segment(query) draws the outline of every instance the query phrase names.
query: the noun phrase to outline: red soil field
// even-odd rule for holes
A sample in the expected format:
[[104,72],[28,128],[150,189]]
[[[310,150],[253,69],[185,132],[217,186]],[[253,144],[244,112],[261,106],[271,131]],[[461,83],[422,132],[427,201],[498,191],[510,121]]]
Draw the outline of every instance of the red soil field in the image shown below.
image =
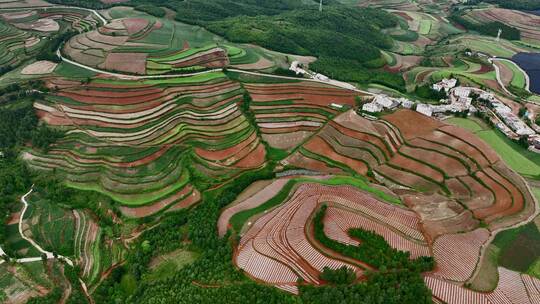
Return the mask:
[[146,73],[146,63],[147,53],[109,53],[106,58],[104,64],[104,69],[108,70],[126,72],[136,74],[141,74],[141,75]]
[[129,35],[132,35],[138,33],[144,29],[149,25],[149,20],[144,18],[129,18],[121,20],[123,23],[128,32]]
[[[408,140],[412,139],[416,137],[422,137],[422,135],[427,134],[431,132],[435,129],[444,125],[444,124],[437,120],[423,115],[411,110],[403,109],[392,114],[383,116],[383,119],[389,122],[400,130],[401,134],[404,138]],[[420,129],[419,126],[423,126]]]
[[394,168],[390,167],[387,165],[383,165],[373,169],[378,173],[384,176],[405,186],[420,189],[428,193],[437,191],[440,188],[436,184],[424,178],[417,175]]
[[264,188],[252,196],[241,202],[231,207],[224,210],[221,214],[217,224],[218,228],[218,234],[223,237],[227,231],[230,219],[233,215],[242,211],[254,208],[264,203],[276,195],[285,185],[289,180],[288,178],[282,178],[274,181],[269,185]]
[[438,130],[436,130],[431,133],[423,135],[422,138],[423,139],[437,143],[458,151],[463,154],[477,162],[481,167],[485,167],[490,165],[489,160],[485,157],[483,153],[473,146],[472,146],[467,142],[446,133],[441,132]]
[[[379,235],[383,236],[386,241],[394,248],[403,251],[410,252],[412,259],[422,256],[430,256],[430,250],[426,243],[422,243],[405,238],[398,230],[393,230],[382,224],[367,217],[338,208],[333,207],[329,207],[324,220],[325,226],[325,232],[329,238],[351,245],[356,245],[361,244],[348,236],[347,231],[352,228],[360,228],[365,230],[372,231]],[[418,233],[421,237],[421,233],[418,230]]]
[[341,132],[341,133],[345,135],[353,138],[371,143],[375,145],[389,158],[393,155],[393,151],[389,150],[384,141],[379,137],[369,134],[355,131],[333,121],[330,121],[329,124],[330,125]]
[[315,249],[307,239],[303,227],[318,206],[317,191],[313,190],[317,185],[306,184],[299,186],[289,201],[283,205],[265,214],[256,221],[241,239],[237,251],[238,253],[234,262],[250,276],[270,284],[295,284],[298,277],[302,277],[307,283],[320,284],[319,274],[325,266],[335,269],[346,266],[359,272],[356,267],[324,255]]
[[496,152],[488,146],[485,142],[481,140],[476,136],[464,129],[460,128],[456,126],[447,125],[438,129],[460,139],[465,142],[474,147],[484,155],[484,157],[488,159],[492,164],[496,162],[500,159]]
[[473,212],[476,217],[483,219],[488,223],[503,215],[504,212],[512,206],[512,197],[509,191],[503,187],[494,180],[488,175],[483,172],[477,172],[476,175],[488,188],[492,190],[495,196],[495,202],[492,206],[480,209],[474,210]]
[[472,194],[469,190],[460,180],[456,178],[452,178],[445,181],[445,183],[452,195],[454,197],[461,200],[469,199],[472,195]]
[[254,131],[251,136],[244,141],[236,145],[226,149],[213,151],[207,150],[202,149],[197,147],[195,149],[195,153],[199,156],[203,158],[208,160],[215,161],[222,160],[230,157],[238,153],[252,143],[257,140],[257,135]]
[[432,165],[440,169],[447,175],[452,177],[457,176],[467,175],[469,173],[467,169],[460,161],[456,159],[440,153],[423,149],[413,148],[407,146],[403,146],[400,150],[401,153],[405,154],[410,157],[420,159],[424,162]]
[[341,169],[333,167],[328,166],[326,163],[315,159],[309,158],[305,156],[299,152],[295,152],[283,161],[282,162],[283,164],[290,165],[295,167],[302,168],[314,171],[334,174],[338,174],[343,172]]
[[266,152],[264,145],[263,145],[259,143],[257,147],[257,148],[250,152],[247,156],[243,158],[238,162],[234,164],[235,167],[242,168],[242,169],[253,168],[261,166],[265,162]]
[[318,137],[313,137],[304,147],[308,150],[317,154],[323,155],[331,159],[344,164],[356,172],[360,174],[366,174],[368,169],[365,163],[347,157],[339,154],[335,152],[329,144],[325,142],[322,138]]
[[168,151],[170,147],[168,146],[163,146],[157,152],[135,161],[129,162],[114,162],[110,160],[104,159],[96,159],[82,158],[70,151],[64,150],[51,150],[49,153],[52,155],[61,155],[75,160],[80,163],[85,164],[105,164],[109,166],[120,168],[129,168],[146,165],[158,159]]
[[439,172],[430,167],[425,164],[404,156],[400,154],[397,154],[388,162],[396,167],[405,169],[409,171],[426,177],[437,182],[444,182],[444,176]]
[[168,212],[173,212],[181,209],[185,209],[190,207],[194,205],[200,201],[201,197],[200,193],[195,189],[194,189],[193,193],[181,201],[177,203],[167,210],[165,211]]
[[464,303],[479,304],[531,304],[538,303],[540,292],[540,280],[525,274],[521,274],[501,267],[498,268],[499,276],[499,282],[496,288],[493,292],[486,293],[476,292],[465,288],[457,284],[445,281],[432,275],[428,275],[423,278],[427,287],[431,289],[434,297],[439,300],[448,304],[460,304]]

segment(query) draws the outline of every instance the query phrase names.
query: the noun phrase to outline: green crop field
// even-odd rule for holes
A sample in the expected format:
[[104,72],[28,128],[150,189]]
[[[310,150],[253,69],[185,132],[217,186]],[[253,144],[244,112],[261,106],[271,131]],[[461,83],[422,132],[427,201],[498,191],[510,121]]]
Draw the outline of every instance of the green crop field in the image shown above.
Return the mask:
[[514,63],[509,61],[504,60],[502,61],[498,61],[500,62],[505,66],[512,71],[512,78],[510,84],[513,86],[520,88],[525,88],[526,84],[526,79],[524,74],[520,68]]
[[519,173],[527,176],[536,177],[540,176],[540,155],[533,152],[529,151],[515,143],[511,141],[502,134],[498,130],[490,129],[482,123],[480,123],[475,120],[459,118],[452,118],[446,121],[448,122],[460,126],[471,131],[477,135],[492,147],[510,167]]

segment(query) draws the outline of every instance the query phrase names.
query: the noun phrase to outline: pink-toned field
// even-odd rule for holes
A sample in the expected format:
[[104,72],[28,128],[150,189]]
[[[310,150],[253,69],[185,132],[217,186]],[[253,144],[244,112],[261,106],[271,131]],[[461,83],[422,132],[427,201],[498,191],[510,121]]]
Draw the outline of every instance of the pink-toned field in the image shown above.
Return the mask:
[[501,267],[498,268],[499,278],[499,282],[496,288],[493,292],[485,293],[476,292],[465,288],[457,284],[451,283],[437,278],[430,275],[425,276],[425,283],[432,291],[434,297],[443,302],[449,304],[460,304],[464,303],[479,304],[537,304],[540,299],[540,280],[525,274],[521,274]]
[[[303,183],[293,190],[285,203],[265,213],[252,223],[247,223],[248,229],[241,239],[236,252],[235,264],[254,279],[259,280],[296,293],[296,283],[299,277],[310,284],[323,284],[318,275],[325,266],[335,269],[345,265],[360,274],[363,270],[357,265],[365,265],[360,261],[353,265],[338,254],[327,251],[321,252],[319,247],[314,247],[310,223],[313,214],[322,203],[330,205],[324,220],[325,230],[329,237],[345,243],[356,244],[345,232],[350,228],[362,228],[380,234],[395,248],[411,252],[411,258],[431,254],[420,229],[420,224],[415,214],[408,210],[382,202],[369,195],[350,186],[326,186],[314,183]],[[223,234],[224,228],[232,213],[255,207],[277,192],[277,187],[282,186],[283,180],[278,180],[261,191],[260,197],[255,195],[225,211],[219,222],[220,234]]]

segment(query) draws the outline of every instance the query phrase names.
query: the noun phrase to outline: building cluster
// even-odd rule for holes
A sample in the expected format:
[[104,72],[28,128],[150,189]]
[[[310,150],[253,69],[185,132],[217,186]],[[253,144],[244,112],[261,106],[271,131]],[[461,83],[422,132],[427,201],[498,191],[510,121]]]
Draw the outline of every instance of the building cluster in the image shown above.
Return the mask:
[[520,118],[515,114],[513,113],[511,108],[506,105],[499,100],[491,93],[486,92],[482,91],[478,98],[486,102],[496,116],[498,120],[494,121],[496,127],[504,133],[508,137],[512,139],[518,139],[522,136],[529,136],[536,135],[536,132],[530,127]]
[[375,97],[370,103],[365,103],[362,107],[362,111],[372,113],[376,113],[380,112],[384,110],[391,110],[399,107],[408,108],[412,108],[415,103],[406,98],[394,98],[386,95],[380,94],[375,96]]
[[[377,113],[387,110],[392,110],[398,107],[409,108],[415,108],[416,111],[427,116],[442,116],[448,113],[473,113],[480,111],[486,114],[495,126],[509,138],[513,140],[518,140],[525,137],[530,145],[529,149],[536,152],[540,153],[540,135],[523,120],[517,115],[513,113],[511,108],[506,105],[493,94],[477,88],[457,86],[458,81],[455,79],[444,79],[433,85],[432,89],[440,92],[444,90],[448,96],[447,99],[442,99],[440,104],[436,105],[421,103],[417,103],[405,98],[395,98],[384,95],[376,95],[372,101],[362,106],[362,112]],[[478,108],[473,105],[473,93],[477,95],[479,100],[483,101],[483,105],[479,105]]]
[[457,79],[451,78],[452,79],[447,79],[445,78],[439,82],[432,85],[432,89],[439,92],[443,90],[448,93],[449,91],[455,87],[456,87],[457,83]]

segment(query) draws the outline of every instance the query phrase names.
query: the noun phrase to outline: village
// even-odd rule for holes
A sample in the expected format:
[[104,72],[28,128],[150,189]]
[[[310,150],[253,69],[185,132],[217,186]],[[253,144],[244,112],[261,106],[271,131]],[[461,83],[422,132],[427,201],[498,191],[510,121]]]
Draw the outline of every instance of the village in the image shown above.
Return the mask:
[[[506,105],[492,93],[478,88],[461,86],[458,85],[458,80],[454,78],[446,79],[432,85],[432,89],[438,92],[444,91],[447,95],[447,99],[441,99],[437,105],[412,101],[404,97],[396,98],[381,94],[376,95],[371,101],[362,105],[361,111],[369,115],[380,113],[384,111],[396,109],[400,107],[414,110],[424,115],[432,117],[436,117],[443,120],[449,117],[449,115],[461,115],[466,116],[474,114],[483,117],[510,139],[514,141],[526,141],[530,150],[540,154],[540,136],[538,132],[540,128],[533,123],[531,127],[520,117],[514,113],[510,107]],[[527,113],[522,116],[526,117]]]
[[[384,94],[377,94],[371,99],[362,105],[361,112],[366,115],[370,116],[387,111],[391,111],[400,108],[412,109],[426,116],[439,118],[443,120],[453,115],[459,115],[466,116],[474,114],[485,118],[508,138],[514,141],[525,140],[528,145],[528,149],[540,154],[540,127],[532,122],[530,126],[492,93],[475,87],[460,86],[458,80],[454,78],[445,78],[431,86],[432,91],[444,92],[447,98],[439,100],[439,104],[433,104],[417,102],[404,97],[395,98]],[[293,61],[289,69],[299,75],[323,82],[332,82],[330,77],[304,69],[298,61]],[[339,104],[332,103],[330,107],[341,108]],[[523,116],[527,116],[527,112]]]

